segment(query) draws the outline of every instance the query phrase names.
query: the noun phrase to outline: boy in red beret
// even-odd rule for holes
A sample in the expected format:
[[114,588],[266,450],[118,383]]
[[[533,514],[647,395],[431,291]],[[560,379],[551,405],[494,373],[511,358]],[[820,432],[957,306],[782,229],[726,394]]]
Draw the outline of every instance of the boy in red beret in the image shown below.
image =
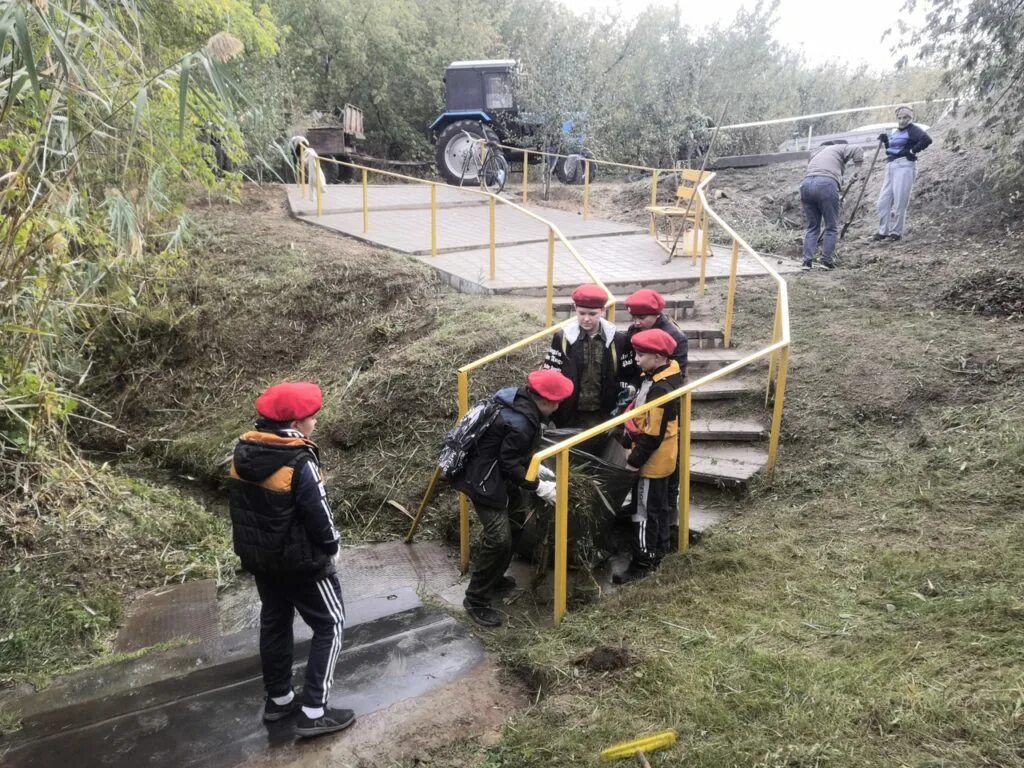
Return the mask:
[[[627,310],[631,316],[631,327],[625,332],[632,350],[632,341],[636,334],[646,330],[657,329],[668,333],[676,342],[676,347],[671,356],[679,365],[680,374],[685,383],[688,357],[688,340],[686,335],[664,311],[666,304],[664,297],[659,293],[651,289],[641,289],[627,298],[625,302]],[[669,533],[666,540],[668,548],[658,553],[663,554],[673,549],[672,542],[678,539],[679,515],[678,503],[679,489],[679,474],[677,465],[669,481],[668,494],[670,505]],[[628,383],[635,387],[640,387],[642,371],[638,365],[634,365],[630,368],[634,378]]]
[[[679,365],[680,373],[685,381],[688,355],[688,340],[686,335],[664,311],[667,302],[661,294],[651,289],[641,289],[628,297],[624,303],[631,317],[631,325],[625,334],[630,343],[635,335],[643,330],[658,329],[669,334],[676,341],[676,347],[671,356]],[[639,387],[642,372],[638,366],[632,366],[630,371],[633,378],[629,383]]]
[[[676,400],[636,416],[626,423],[625,441],[630,449],[626,467],[638,473],[631,496],[631,518],[633,527],[631,563],[626,571],[613,577],[615,584],[621,584],[643,578],[657,565],[659,548],[669,548],[669,528],[672,504],[669,494],[670,479],[678,464],[679,404]],[[667,333],[657,328],[637,332],[632,339],[637,364],[644,373],[633,408],[638,408],[684,385],[677,361],[671,358],[677,342]]]
[[[323,483],[317,445],[310,440],[323,402],[321,389],[312,382],[288,382],[269,387],[254,403],[259,416],[254,430],[241,435],[234,450],[229,479],[230,508],[234,546],[244,569],[253,574],[261,600],[260,651],[266,696],[263,719],[271,723],[298,712],[297,736],[306,737],[342,730],[356,721],[353,710],[327,708],[335,664],[342,646],[345,611],[334,559],[339,549],[339,539]],[[292,688],[293,620],[296,609],[313,631],[301,700]]]
[[466,493],[472,502],[482,526],[481,544],[474,556],[471,577],[463,603],[469,617],[481,626],[496,627],[502,624],[502,614],[491,606],[491,599],[514,588],[515,580],[505,575],[512,558],[512,540],[509,509],[522,503],[522,490],[532,491],[549,503],[554,504],[556,491],[555,482],[542,480],[527,481],[525,476],[533,455],[539,448],[542,420],[546,419],[574,392],[573,382],[555,370],[539,370],[529,374],[525,387],[501,389],[495,396],[502,407],[489,427],[481,436],[462,473],[453,480],[452,487]]
[[572,297],[575,307],[575,321],[555,333],[543,364],[544,368],[560,371],[572,381],[575,391],[557,410],[553,418],[556,426],[589,428],[609,419],[615,407],[623,382],[631,378],[633,360],[625,335],[605,318],[605,306],[610,297],[604,289],[595,284],[584,284],[573,290]]

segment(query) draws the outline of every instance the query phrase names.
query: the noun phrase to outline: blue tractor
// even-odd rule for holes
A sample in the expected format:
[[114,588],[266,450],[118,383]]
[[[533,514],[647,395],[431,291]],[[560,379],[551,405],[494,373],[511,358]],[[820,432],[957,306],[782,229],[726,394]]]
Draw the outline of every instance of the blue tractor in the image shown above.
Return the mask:
[[[529,138],[533,132],[530,117],[521,111],[516,101],[514,86],[517,69],[516,60],[454,61],[446,70],[444,79],[446,109],[431,124],[429,130],[435,146],[435,159],[439,173],[450,184],[477,185],[478,154],[473,152],[474,138],[515,146],[531,146]],[[583,163],[551,158],[552,169],[563,183],[583,183]],[[570,119],[566,124],[562,145],[553,150],[563,154],[573,153],[583,157],[590,157],[579,137],[572,134],[576,122]],[[522,162],[522,153],[503,149],[507,160]],[[592,182],[597,168],[591,164],[590,176]]]

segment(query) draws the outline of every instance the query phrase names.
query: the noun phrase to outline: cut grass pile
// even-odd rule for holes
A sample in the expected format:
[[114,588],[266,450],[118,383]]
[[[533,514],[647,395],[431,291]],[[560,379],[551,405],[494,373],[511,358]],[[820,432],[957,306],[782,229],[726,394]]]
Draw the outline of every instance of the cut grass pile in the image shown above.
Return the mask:
[[0,516],[0,687],[26,681],[40,686],[53,677],[85,663],[110,656],[110,639],[122,616],[124,600],[135,590],[198,578],[233,579],[230,533],[225,521],[206,511],[201,505],[173,490],[128,477],[116,470],[79,461],[48,457],[33,466],[22,465],[21,485],[4,488]]

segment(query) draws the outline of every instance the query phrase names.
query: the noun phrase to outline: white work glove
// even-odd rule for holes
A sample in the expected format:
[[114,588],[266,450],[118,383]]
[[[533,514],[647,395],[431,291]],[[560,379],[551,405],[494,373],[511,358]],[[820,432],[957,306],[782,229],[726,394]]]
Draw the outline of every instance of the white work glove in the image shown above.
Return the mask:
[[543,480],[539,482],[535,492],[537,496],[550,505],[554,505],[556,502],[556,483],[553,481]]
[[552,470],[545,466],[541,465],[538,472],[538,481],[554,481],[556,476]]

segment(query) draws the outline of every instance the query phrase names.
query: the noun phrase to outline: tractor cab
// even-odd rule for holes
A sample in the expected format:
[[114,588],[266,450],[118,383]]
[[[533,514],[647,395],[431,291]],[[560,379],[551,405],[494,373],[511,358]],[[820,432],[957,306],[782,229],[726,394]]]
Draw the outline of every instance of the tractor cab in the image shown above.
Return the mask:
[[481,115],[487,123],[516,111],[513,93],[513,81],[517,66],[515,60],[454,61],[447,69],[444,77],[446,114]]

